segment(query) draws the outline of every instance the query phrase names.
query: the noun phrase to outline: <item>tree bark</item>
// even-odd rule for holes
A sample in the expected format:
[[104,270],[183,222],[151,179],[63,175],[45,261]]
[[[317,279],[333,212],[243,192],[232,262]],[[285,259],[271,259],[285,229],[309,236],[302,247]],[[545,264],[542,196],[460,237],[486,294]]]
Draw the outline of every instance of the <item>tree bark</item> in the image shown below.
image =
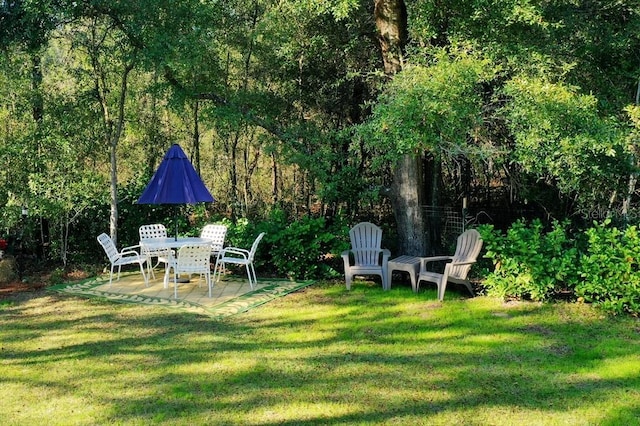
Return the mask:
[[[399,240],[398,249],[400,253],[417,256],[423,256],[429,252],[428,236],[425,231],[427,227],[426,215],[423,208],[424,200],[424,186],[421,160],[419,155],[413,154],[406,154],[399,159],[394,168],[393,181],[391,187],[391,201],[397,226]],[[406,6],[403,0],[374,0],[374,14],[385,74],[391,77],[402,69],[404,48],[407,41],[407,15]]]
[[427,253],[424,242],[426,236],[423,203],[423,192],[421,184],[422,168],[421,160],[411,155],[403,155],[395,166],[391,191],[391,201],[397,226],[399,241],[398,249],[400,253],[417,256],[423,256]]
[[200,146],[199,116],[199,100],[196,99],[193,104],[193,131],[192,138],[194,157],[195,168],[199,176],[201,176]]
[[117,148],[124,126],[126,97],[128,77],[135,64],[131,62],[126,64],[121,77],[120,88],[120,92],[118,100],[118,113],[116,125],[110,136],[110,149],[111,171],[111,192],[110,232],[113,240],[117,245],[117,227],[119,215],[117,189],[118,182],[117,171]]
[[402,69],[404,50],[408,37],[406,5],[403,0],[374,0],[374,14],[384,66],[385,74],[390,76],[396,73]]

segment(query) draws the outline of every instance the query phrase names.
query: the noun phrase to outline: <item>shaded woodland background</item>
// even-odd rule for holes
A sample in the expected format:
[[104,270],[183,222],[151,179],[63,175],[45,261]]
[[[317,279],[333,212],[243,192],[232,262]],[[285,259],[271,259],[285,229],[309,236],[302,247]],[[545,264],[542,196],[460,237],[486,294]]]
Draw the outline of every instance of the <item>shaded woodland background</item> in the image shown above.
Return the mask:
[[[380,0],[126,1],[4,0],[0,4],[0,230],[13,251],[60,265],[94,260],[101,255],[94,236],[109,229],[120,245],[136,244],[139,224],[160,221],[171,224],[177,214],[181,233],[196,232],[204,222],[229,221],[238,244],[251,240],[257,228],[271,229],[271,244],[285,240],[299,245],[281,247],[283,253],[307,250],[325,259],[344,247],[348,226],[369,219],[384,226],[387,246],[397,252],[420,251],[421,256],[439,251],[460,228],[488,222],[505,229],[518,217],[569,220],[577,229],[608,217],[626,225],[638,222],[637,194],[640,58],[640,5],[630,1],[414,1]],[[144,206],[134,203],[172,143],[181,144],[217,201],[207,206]]]

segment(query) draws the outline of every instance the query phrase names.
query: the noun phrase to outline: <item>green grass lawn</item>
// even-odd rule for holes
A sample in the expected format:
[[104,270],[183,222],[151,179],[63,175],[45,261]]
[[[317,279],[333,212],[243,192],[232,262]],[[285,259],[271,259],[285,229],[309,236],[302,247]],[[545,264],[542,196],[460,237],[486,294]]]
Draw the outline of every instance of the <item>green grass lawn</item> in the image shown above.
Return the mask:
[[436,301],[435,289],[414,295],[408,286],[397,286],[385,293],[375,283],[355,282],[349,293],[342,283],[320,283],[240,315],[220,321],[156,307],[122,304],[41,292],[0,301],[0,423],[6,425],[185,424],[232,424],[255,425],[337,424],[596,425],[638,424],[640,416],[640,321],[635,318],[609,318],[587,305],[510,303],[484,297],[471,298],[449,290],[443,304]]

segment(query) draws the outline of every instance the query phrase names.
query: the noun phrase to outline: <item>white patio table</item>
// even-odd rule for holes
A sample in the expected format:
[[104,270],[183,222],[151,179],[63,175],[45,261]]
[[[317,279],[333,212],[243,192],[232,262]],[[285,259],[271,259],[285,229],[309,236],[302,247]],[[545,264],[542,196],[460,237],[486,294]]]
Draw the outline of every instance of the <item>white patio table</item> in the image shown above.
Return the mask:
[[176,249],[187,245],[198,244],[202,244],[210,242],[212,240],[208,239],[199,237],[181,237],[177,238],[171,237],[165,238],[158,238],[141,240],[140,245],[153,249],[158,249],[167,248]]
[[[161,238],[145,239],[140,241],[141,246],[156,250],[161,249],[178,249],[184,246],[198,244],[205,244],[212,241],[208,239],[199,237],[169,237],[165,238]],[[189,282],[189,278],[180,278],[180,282]],[[164,282],[165,288],[168,287],[168,283]],[[166,267],[169,267],[168,263]]]

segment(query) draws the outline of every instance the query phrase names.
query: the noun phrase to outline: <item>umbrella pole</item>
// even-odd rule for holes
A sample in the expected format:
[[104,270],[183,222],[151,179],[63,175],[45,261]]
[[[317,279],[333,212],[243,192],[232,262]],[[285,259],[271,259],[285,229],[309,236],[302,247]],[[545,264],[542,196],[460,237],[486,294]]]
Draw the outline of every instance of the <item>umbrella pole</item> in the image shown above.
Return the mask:
[[175,232],[175,241],[177,241],[178,231],[178,220],[177,207],[174,207],[174,214]]

